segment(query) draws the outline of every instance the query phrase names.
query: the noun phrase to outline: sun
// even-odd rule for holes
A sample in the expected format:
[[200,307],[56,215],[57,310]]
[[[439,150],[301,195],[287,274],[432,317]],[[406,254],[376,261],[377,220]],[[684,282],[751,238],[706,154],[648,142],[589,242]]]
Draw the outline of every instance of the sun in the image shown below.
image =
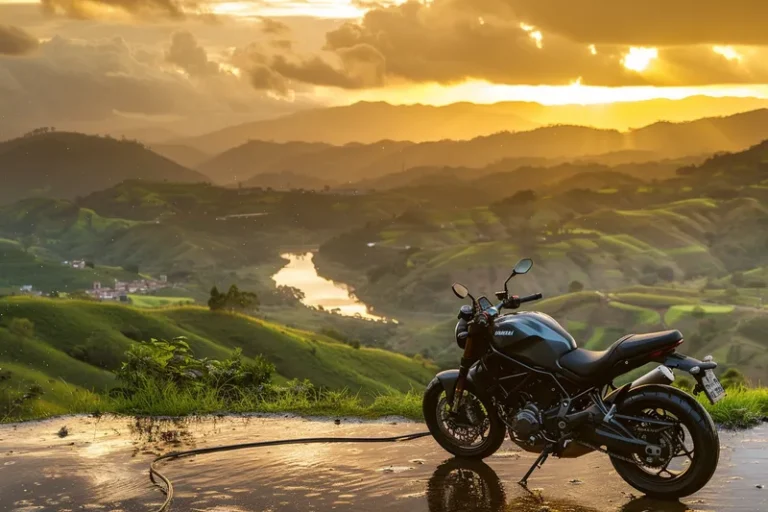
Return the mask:
[[655,48],[645,48],[631,47],[628,53],[623,57],[622,64],[628,69],[639,73],[644,71],[648,68],[652,61],[658,58],[658,50]]

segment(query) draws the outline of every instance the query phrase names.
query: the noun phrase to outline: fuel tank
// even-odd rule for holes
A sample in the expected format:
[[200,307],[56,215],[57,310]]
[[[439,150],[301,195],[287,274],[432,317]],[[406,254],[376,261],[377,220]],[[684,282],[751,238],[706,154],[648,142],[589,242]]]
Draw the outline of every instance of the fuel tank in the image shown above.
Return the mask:
[[557,361],[565,354],[577,348],[575,340],[558,322],[548,315],[538,312],[527,311],[504,315],[495,319],[494,328],[493,344],[501,352],[520,361],[530,365],[552,370],[557,369]]

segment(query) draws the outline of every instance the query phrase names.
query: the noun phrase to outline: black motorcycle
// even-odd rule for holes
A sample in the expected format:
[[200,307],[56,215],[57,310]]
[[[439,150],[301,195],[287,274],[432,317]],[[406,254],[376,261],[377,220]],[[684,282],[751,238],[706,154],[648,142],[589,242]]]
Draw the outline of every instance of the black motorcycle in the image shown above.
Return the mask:
[[[456,342],[464,351],[459,369],[440,372],[428,386],[423,399],[424,417],[432,435],[443,448],[458,457],[482,459],[498,451],[508,431],[512,441],[525,450],[540,454],[520,483],[525,486],[530,475],[552,455],[562,458],[577,458],[595,450],[607,454],[618,474],[630,485],[649,496],[664,499],[675,499],[693,494],[707,484],[717,467],[720,448],[717,430],[709,414],[693,396],[674,387],[673,368],[691,374],[698,383],[693,393],[704,392],[713,404],[726,395],[713,371],[717,364],[708,356],[703,362],[676,352],[684,337],[678,330],[624,336],[604,351],[596,352],[578,348],[572,336],[555,320],[544,313],[528,311],[500,315],[502,309],[518,309],[522,304],[543,298],[541,294],[519,297],[508,293],[508,282],[516,275],[528,273],[534,262],[525,258],[517,264],[501,292],[495,293],[499,303],[494,306],[485,296],[475,299],[463,285],[453,284],[453,292],[461,299],[470,298],[471,304],[460,308],[455,333]],[[613,380],[654,361],[661,365],[632,382],[615,388]]]

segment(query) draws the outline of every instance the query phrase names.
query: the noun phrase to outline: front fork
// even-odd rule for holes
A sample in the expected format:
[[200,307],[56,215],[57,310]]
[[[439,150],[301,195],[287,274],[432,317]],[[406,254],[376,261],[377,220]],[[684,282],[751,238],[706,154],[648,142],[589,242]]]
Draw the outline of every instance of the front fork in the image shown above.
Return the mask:
[[466,341],[463,357],[462,357],[458,375],[453,394],[452,401],[450,404],[452,413],[457,414],[463,398],[463,393],[465,389],[468,373],[473,361],[471,360],[472,350],[472,338],[468,337]]

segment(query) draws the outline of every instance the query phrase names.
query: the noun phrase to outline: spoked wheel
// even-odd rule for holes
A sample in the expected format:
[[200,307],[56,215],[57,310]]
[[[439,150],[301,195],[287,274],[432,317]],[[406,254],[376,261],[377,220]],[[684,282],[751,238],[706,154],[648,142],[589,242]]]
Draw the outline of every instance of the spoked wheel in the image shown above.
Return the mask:
[[[701,489],[712,477],[719,459],[719,441],[717,431],[706,410],[688,394],[667,386],[645,386],[639,388],[625,400],[619,414],[642,418],[648,418],[648,422],[638,421],[621,421],[637,437],[659,447],[634,456],[631,462],[612,457],[612,462],[619,475],[632,486],[650,496],[663,499],[676,499],[690,495]],[[661,425],[657,422],[664,422],[672,425]]]
[[452,412],[442,385],[436,378],[426,389],[423,404],[423,411],[428,428],[437,442],[447,451],[459,457],[470,458],[485,458],[495,453],[503,442],[506,432],[493,406],[475,395],[472,389],[465,389],[458,412]]
[[469,510],[476,512],[499,512],[505,509],[505,494],[499,478],[491,468],[481,461],[463,460],[454,458],[442,463],[434,472],[427,485],[427,499],[430,512],[465,512]]

